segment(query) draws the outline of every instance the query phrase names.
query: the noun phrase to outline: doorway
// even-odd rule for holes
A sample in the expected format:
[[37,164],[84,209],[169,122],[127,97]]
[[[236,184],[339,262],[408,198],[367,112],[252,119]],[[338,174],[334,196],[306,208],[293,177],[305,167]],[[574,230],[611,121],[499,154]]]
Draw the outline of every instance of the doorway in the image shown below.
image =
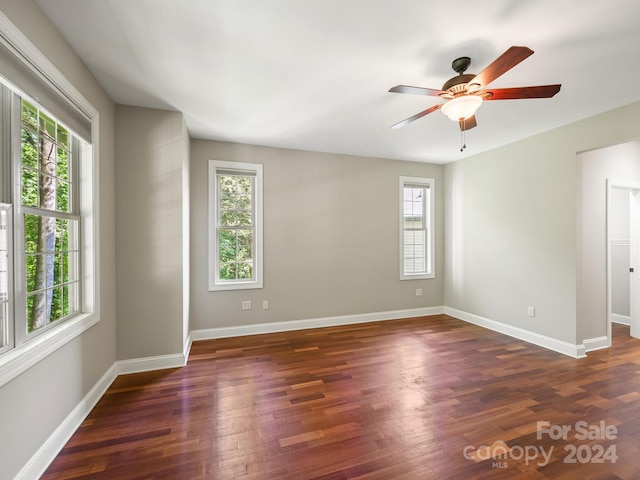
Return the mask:
[[640,339],[640,262],[640,218],[640,183],[633,183],[607,180],[607,329],[609,347],[612,343],[612,323],[619,323],[630,326],[630,335]]

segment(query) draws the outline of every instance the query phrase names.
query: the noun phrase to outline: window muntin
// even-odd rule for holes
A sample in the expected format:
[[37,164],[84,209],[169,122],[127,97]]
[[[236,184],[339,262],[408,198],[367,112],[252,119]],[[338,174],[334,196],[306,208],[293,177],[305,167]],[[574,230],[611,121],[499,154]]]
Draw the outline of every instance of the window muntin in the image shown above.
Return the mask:
[[400,177],[400,279],[434,278],[433,261],[433,200],[434,180],[428,178]]
[[210,252],[209,273],[209,290],[224,290],[262,287],[262,166],[257,164],[210,161],[210,217],[211,227],[210,236],[212,247]]

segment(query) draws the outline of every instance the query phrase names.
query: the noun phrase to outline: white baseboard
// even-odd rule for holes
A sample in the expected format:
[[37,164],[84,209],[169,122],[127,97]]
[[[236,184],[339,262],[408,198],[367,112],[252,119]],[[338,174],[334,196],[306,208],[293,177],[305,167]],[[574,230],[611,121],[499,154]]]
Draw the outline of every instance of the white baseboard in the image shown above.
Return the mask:
[[118,375],[115,363],[101,378],[45,442],[20,471],[14,480],[31,480],[39,478],[43,474],[59,453],[67,442],[76,431]]
[[584,347],[586,352],[608,348],[610,347],[609,341],[608,337],[604,336],[590,339],[585,339],[583,342]]
[[117,361],[116,364],[118,375],[144,372],[164,369],[184,367],[187,363],[192,343],[192,335],[190,334],[185,343],[182,353],[172,354]]
[[415,317],[436,315],[444,313],[444,307],[427,307],[421,308],[340,316],[311,319],[277,322],[238,326],[195,330],[190,333],[193,341],[242,336],[317,328],[390,320],[403,319]]
[[185,344],[183,348],[183,354],[185,361],[184,366],[188,361],[188,360],[193,341],[191,332],[190,332],[185,342]]
[[144,372],[158,370],[182,367],[186,365],[187,358],[183,353],[141,358],[117,361],[116,363],[118,375]]
[[630,326],[630,316],[627,316],[615,314],[611,314],[611,322],[629,326]]
[[585,345],[576,345],[513,326],[449,307],[444,307],[444,313],[464,321],[507,335],[569,356],[575,358],[581,358],[586,356]]

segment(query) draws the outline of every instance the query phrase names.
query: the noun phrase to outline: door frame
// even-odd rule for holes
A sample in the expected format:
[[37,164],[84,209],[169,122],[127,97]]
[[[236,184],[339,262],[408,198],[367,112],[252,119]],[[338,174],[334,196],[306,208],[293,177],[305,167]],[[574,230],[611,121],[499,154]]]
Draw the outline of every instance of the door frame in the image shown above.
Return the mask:
[[612,290],[611,281],[612,277],[611,266],[611,219],[612,215],[611,208],[611,190],[616,189],[624,189],[629,192],[630,212],[630,265],[637,270],[636,275],[630,275],[630,330],[633,337],[640,338],[640,266],[640,258],[640,182],[632,182],[621,180],[607,179],[606,184],[606,292],[607,318],[607,333],[608,345],[612,346]]

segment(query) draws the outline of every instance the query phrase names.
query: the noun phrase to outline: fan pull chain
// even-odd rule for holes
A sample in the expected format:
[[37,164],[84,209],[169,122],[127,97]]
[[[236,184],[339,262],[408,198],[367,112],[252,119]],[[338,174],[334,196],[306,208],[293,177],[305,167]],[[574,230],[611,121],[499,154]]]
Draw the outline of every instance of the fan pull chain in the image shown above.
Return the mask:
[[461,140],[461,147],[460,151],[462,152],[467,148],[466,143],[466,118],[462,120]]

